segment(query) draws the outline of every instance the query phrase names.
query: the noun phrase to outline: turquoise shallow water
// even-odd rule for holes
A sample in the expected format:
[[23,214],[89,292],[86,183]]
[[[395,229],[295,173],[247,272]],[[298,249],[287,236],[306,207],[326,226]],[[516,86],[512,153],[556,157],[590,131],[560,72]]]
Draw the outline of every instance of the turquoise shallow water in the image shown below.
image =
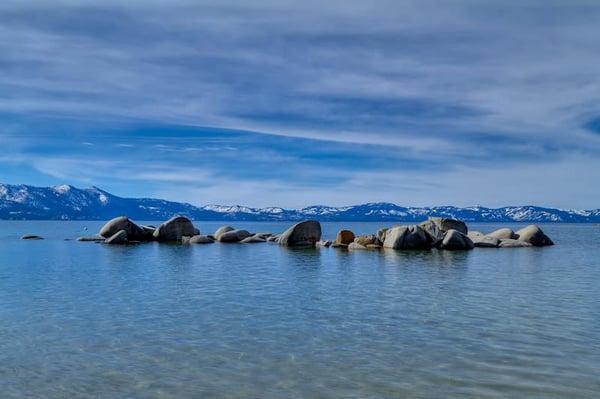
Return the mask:
[[[544,229],[557,245],[548,248],[478,249],[468,252],[348,252],[331,249],[288,249],[270,244],[219,244],[186,246],[155,243],[120,247],[63,240],[98,230],[99,222],[0,222],[0,390],[2,397],[93,398],[139,397],[144,398],[220,397],[235,398],[600,398],[600,225],[543,225]],[[373,223],[324,223],[324,235],[331,238],[341,226],[366,233],[386,224]],[[268,223],[233,223],[255,231],[280,231],[288,224]],[[22,241],[17,238],[28,232],[54,238],[39,241]],[[222,223],[196,222],[202,232],[212,232]],[[500,225],[472,225],[472,229],[491,230]]]

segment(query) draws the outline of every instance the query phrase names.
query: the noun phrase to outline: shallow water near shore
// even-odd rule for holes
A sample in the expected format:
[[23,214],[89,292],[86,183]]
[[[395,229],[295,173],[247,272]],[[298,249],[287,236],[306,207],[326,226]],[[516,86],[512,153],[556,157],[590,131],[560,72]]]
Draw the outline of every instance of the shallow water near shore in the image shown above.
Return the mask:
[[[0,389],[3,397],[87,398],[144,397],[312,398],[317,397],[376,398],[470,398],[599,398],[600,390],[600,225],[541,225],[557,245],[545,248],[477,249],[468,252],[430,251],[348,251],[332,249],[290,249],[271,244],[234,244],[178,245],[153,243],[125,246],[112,246],[63,240],[96,233],[103,222],[0,222]],[[393,223],[323,223],[324,238],[333,238],[340,227],[366,234]],[[283,230],[291,223],[228,223],[255,232]],[[519,224],[469,224],[470,229],[487,231],[507,226],[517,229]],[[204,234],[212,232],[223,222],[194,222]],[[23,234],[37,234],[47,238],[40,241],[19,241]]]

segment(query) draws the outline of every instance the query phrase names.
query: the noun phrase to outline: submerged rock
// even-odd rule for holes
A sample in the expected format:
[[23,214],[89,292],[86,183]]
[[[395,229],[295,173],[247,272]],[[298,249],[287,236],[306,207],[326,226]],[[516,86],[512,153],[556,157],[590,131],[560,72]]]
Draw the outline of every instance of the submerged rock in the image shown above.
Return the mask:
[[126,230],[121,230],[116,233],[104,241],[105,244],[114,245],[119,245],[126,244],[128,243],[128,239],[127,232]]
[[347,244],[343,244],[334,242],[334,243],[331,244],[331,248],[342,248],[347,249],[349,245]]
[[149,232],[129,219],[128,217],[120,216],[109,221],[100,229],[99,235],[105,238],[110,238],[123,229],[131,240],[144,241],[151,240],[153,236]]
[[509,228],[501,228],[490,233],[486,235],[500,240],[505,239],[516,239],[519,237]]
[[25,235],[21,237],[21,240],[43,240],[43,237],[36,235]]
[[470,250],[474,248],[474,244],[472,240],[465,234],[459,231],[453,229],[449,229],[445,234],[440,246],[440,248],[448,250]]
[[245,230],[231,230],[223,233],[218,236],[217,241],[224,243],[232,243],[239,242],[253,235]]
[[154,231],[153,236],[157,241],[180,241],[185,236],[192,236],[199,235],[199,232],[188,218],[183,216],[176,216],[163,223]]
[[355,236],[353,232],[349,230],[340,230],[337,234],[335,242],[341,244],[349,244],[355,240]]
[[86,236],[77,238],[77,241],[84,242],[101,242],[105,240],[105,238],[99,235],[95,236]]
[[547,246],[554,245],[553,241],[545,234],[539,226],[535,225],[530,225],[518,231],[517,230],[516,235],[519,241],[522,241],[530,244],[534,246]]
[[399,249],[431,249],[431,240],[422,228],[416,225],[411,225],[409,226],[397,226],[387,230],[383,246],[384,248]]
[[318,221],[308,220],[296,224],[292,226],[281,235],[278,240],[278,244],[285,246],[315,246],[316,242],[320,240],[321,236],[321,226]]

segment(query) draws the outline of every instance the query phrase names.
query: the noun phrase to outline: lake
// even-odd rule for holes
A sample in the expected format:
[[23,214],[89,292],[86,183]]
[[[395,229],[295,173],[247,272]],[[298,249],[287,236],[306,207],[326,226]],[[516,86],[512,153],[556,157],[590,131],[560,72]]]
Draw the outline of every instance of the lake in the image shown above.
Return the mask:
[[[103,222],[26,222],[0,221],[0,390],[3,398],[111,398],[122,397],[157,398],[450,398],[600,398],[600,225],[541,225],[557,245],[543,248],[490,249],[478,248],[469,252],[429,251],[347,251],[335,249],[290,249],[271,244],[174,245],[153,243],[127,246],[112,246],[63,240],[97,232]],[[324,238],[333,238],[339,228],[349,228],[358,233],[370,233],[393,223],[323,223]],[[232,223],[252,231],[281,231],[291,223]],[[194,222],[204,234],[213,232],[223,222]],[[19,241],[22,234],[38,234],[48,238],[41,241]],[[470,229],[488,231],[507,225],[473,224]]]

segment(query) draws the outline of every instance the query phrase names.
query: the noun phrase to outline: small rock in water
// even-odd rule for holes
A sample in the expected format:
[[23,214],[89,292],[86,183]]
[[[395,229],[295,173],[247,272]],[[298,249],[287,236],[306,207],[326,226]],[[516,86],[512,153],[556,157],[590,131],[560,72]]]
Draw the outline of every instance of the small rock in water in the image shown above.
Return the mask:
[[43,240],[43,237],[35,235],[25,235],[20,238],[23,240]]
[[348,230],[341,230],[337,233],[335,242],[341,244],[349,244],[354,241],[355,237],[354,233],[352,231]]
[[331,240],[321,240],[317,242],[316,245],[322,247],[330,247],[333,243],[333,241]]

